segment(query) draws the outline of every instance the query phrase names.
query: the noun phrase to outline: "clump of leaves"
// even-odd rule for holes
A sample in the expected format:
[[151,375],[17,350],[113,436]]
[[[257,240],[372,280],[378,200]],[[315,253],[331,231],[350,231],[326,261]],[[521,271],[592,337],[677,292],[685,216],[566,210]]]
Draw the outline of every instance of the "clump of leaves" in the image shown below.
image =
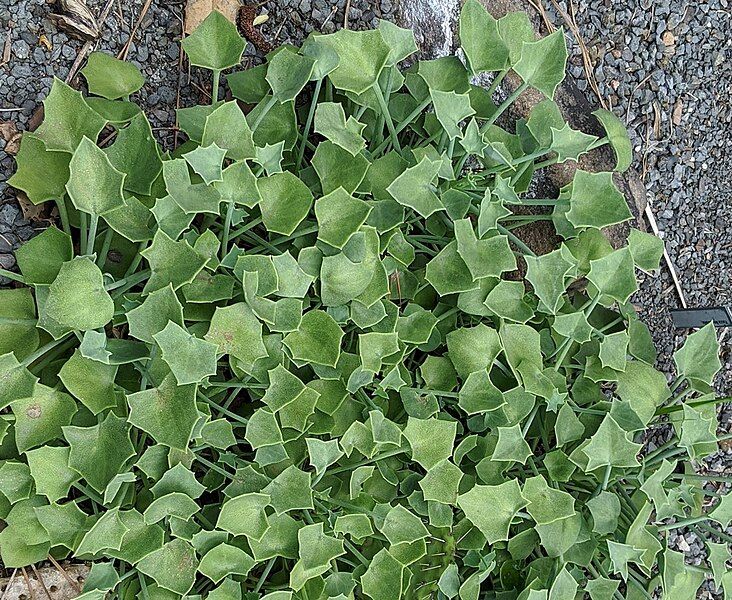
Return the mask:
[[[525,14],[511,14],[496,21],[474,0],[466,1],[459,28],[466,62],[450,57],[398,66],[417,50],[411,32],[384,21],[377,30],[310,36],[301,48],[281,47],[263,65],[226,77],[236,102],[217,99],[220,72],[239,64],[245,44],[232,24],[215,12],[183,44],[191,62],[214,73],[213,103],[179,110],[178,121],[189,140],[169,154],[160,151],[145,115],[127,98],[143,84],[135,67],[95,54],[84,71],[92,95],[86,98],[57,80],[45,102],[45,123],[23,139],[12,184],[35,202],[56,201],[63,227],[48,229],[17,251],[21,288],[0,290],[0,555],[6,568],[22,567],[54,556],[93,561],[84,597],[235,599],[437,598],[546,600],[648,598],[659,585],[665,598],[692,599],[707,573],[729,590],[727,535],[708,543],[708,566],[688,567],[662,534],[680,523],[715,532],[709,522],[730,525],[732,496],[723,496],[708,515],[701,509],[706,494],[692,464],[717,449],[712,379],[720,366],[713,327],[694,333],[675,355],[679,375],[671,387],[654,367],[655,351],[628,298],[636,289],[635,269],[657,269],[662,247],[655,237],[633,230],[626,247],[613,249],[600,230],[631,217],[610,173],[579,172],[555,199],[526,198],[534,172],[609,144],[622,171],[630,162],[629,138],[611,112],[595,113],[608,134],[602,139],[571,129],[551,98],[564,75],[566,52],[562,31],[535,41]],[[563,241],[556,250],[538,257],[521,240],[522,226],[551,219]],[[516,97],[528,86],[547,96],[513,131],[496,125]],[[471,75],[493,71],[497,83],[511,70],[525,82],[497,107],[491,92],[472,84]],[[672,440],[641,457],[644,432],[664,419],[673,425]]]

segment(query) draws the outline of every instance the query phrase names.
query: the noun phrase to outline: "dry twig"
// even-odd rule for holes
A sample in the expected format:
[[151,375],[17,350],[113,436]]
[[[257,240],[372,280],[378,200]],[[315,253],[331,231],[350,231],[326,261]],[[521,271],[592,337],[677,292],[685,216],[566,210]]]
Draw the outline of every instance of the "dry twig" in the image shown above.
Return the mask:
[[118,55],[119,60],[126,60],[130,47],[137,32],[152,3],[152,0],[147,0],[144,5],[137,20],[136,21],[131,31],[128,39],[125,45]]

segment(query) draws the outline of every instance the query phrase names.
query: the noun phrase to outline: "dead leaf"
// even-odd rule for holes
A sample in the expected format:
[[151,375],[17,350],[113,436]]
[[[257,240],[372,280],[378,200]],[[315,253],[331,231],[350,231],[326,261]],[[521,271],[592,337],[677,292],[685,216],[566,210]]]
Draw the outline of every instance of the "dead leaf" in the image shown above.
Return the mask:
[[87,6],[83,0],[60,0],[61,13],[49,15],[50,19],[55,23],[58,28],[62,29],[75,37],[88,41],[92,41],[99,37],[100,33],[96,17]]
[[661,139],[661,111],[660,106],[657,101],[653,101],[654,120],[654,124],[653,128],[655,140]]
[[43,121],[45,113],[43,104],[39,104],[32,114],[29,120],[27,128],[28,131],[35,131],[40,125]]
[[23,214],[25,220],[33,222],[47,219],[45,212],[46,202],[35,206],[22,191],[18,191],[16,198]]
[[683,103],[681,99],[678,99],[674,105],[672,116],[672,120],[673,124],[677,126],[681,124],[683,113]]
[[665,46],[669,47],[675,45],[676,38],[672,31],[666,30],[662,35],[662,41]]
[[19,132],[15,123],[10,121],[0,121],[0,137],[6,142],[4,150],[8,155],[16,155],[18,151],[22,134]]
[[12,29],[13,28],[9,27],[7,33],[3,50],[2,57],[0,61],[0,66],[7,64],[11,60],[12,42]]
[[231,22],[236,23],[237,12],[241,5],[239,0],[187,0],[185,16],[185,34],[191,34],[196,28],[213,10],[217,10],[227,17]]
[[41,34],[39,38],[39,44],[43,46],[49,51],[53,50],[53,46],[45,34]]

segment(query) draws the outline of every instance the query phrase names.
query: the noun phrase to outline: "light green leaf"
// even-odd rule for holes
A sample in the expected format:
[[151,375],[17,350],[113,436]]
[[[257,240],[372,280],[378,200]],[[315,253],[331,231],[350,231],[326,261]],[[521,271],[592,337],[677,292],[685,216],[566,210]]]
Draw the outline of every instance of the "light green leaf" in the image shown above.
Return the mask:
[[165,328],[152,337],[162,350],[162,358],[167,363],[179,385],[193,384],[201,381],[206,377],[217,373],[217,345],[203,340],[191,334],[184,328],[169,320]]
[[398,505],[391,508],[385,516],[384,520],[379,529],[393,546],[400,543],[411,543],[425,538],[429,536],[429,532],[420,518],[401,505]]
[[572,129],[567,122],[560,128],[551,127],[551,135],[552,139],[550,149],[557,154],[557,162],[562,163],[569,160],[578,161],[580,156],[588,152],[598,139],[596,136],[586,134],[578,130]]
[[172,492],[154,500],[144,511],[144,517],[146,525],[152,525],[168,517],[173,517],[181,519],[185,521],[189,520],[200,508],[196,502],[187,495],[179,492]]
[[145,285],[144,292],[149,293],[160,289],[172,284],[174,290],[192,281],[205,266],[208,259],[194,250],[186,240],[175,241],[161,229],[155,233],[152,244],[141,253],[148,262],[152,271],[150,278]]
[[47,151],[57,151],[73,153],[84,137],[88,138],[94,143],[107,122],[87,105],[80,92],[73,89],[58,78],[54,78],[50,93],[43,102],[44,108],[44,121],[34,134],[44,142]]
[[468,267],[458,252],[458,247],[456,241],[451,241],[427,264],[425,278],[434,288],[440,296],[469,291],[478,288]]
[[309,213],[313,200],[312,194],[306,185],[291,172],[287,171],[269,176],[258,181],[258,186],[262,198],[260,205],[264,224],[268,231],[287,236],[291,235],[302,221]]
[[[457,500],[458,505],[463,511],[468,520],[480,530],[490,544],[500,541],[509,539],[509,531],[510,525],[517,512],[527,505],[528,501],[522,494],[517,480],[513,479],[498,485],[476,485],[468,492],[459,496]],[[490,506],[490,510],[485,509]]]
[[353,155],[348,151],[327,140],[319,144],[311,160],[313,166],[320,180],[323,193],[327,195],[341,187],[350,194],[354,193],[362,183],[369,167],[369,161],[361,154]]
[[472,71],[476,74],[487,71],[500,71],[507,66],[509,55],[508,47],[500,35],[498,23],[482,4],[476,0],[467,0],[462,7],[459,23],[460,33],[460,42]]
[[206,341],[217,345],[219,353],[229,354],[245,364],[245,368],[251,369],[256,361],[267,356],[262,335],[262,324],[256,317],[249,306],[244,303],[237,303],[226,307],[217,307],[213,315],[209,329],[205,336]]
[[[223,181],[222,170],[223,161],[226,154],[226,150],[221,148],[214,142],[207,146],[198,146],[194,150],[183,155],[183,158],[204,181],[208,186],[215,182]],[[169,186],[168,192],[173,194]],[[166,186],[169,180],[166,179]]]
[[180,595],[186,595],[192,588],[195,581],[195,574],[198,564],[194,549],[189,543],[181,539],[174,539],[141,559],[136,566],[140,572],[150,577],[162,588]]
[[714,324],[710,322],[697,331],[689,335],[681,349],[677,350],[674,354],[674,360],[679,374],[687,378],[693,388],[705,391],[712,385],[716,374],[721,368],[719,356],[719,344],[717,340]]
[[297,330],[290,333],[283,339],[284,345],[290,350],[293,360],[332,367],[336,367],[340,354],[340,346],[344,333],[333,318],[326,312],[318,310],[311,310],[303,315],[300,325]]
[[341,187],[340,187],[315,202],[315,213],[318,223],[318,239],[341,250],[366,221],[372,209],[367,203],[352,196]]
[[208,147],[214,144],[226,151],[226,157],[238,161],[254,157],[254,145],[251,130],[243,113],[235,101],[223,103],[206,117],[200,146]]
[[659,269],[660,261],[664,251],[664,242],[658,237],[652,234],[643,232],[633,228],[630,232],[628,239],[628,244],[635,263],[639,268],[647,272],[651,272]]
[[324,533],[323,523],[319,522],[301,528],[298,532],[299,559],[290,573],[290,587],[296,591],[300,590],[308,580],[320,576],[331,568],[331,561],[345,553],[342,540],[338,540]]
[[498,427],[498,442],[491,458],[494,461],[525,463],[529,456],[533,454],[524,437],[519,423],[509,427]]
[[437,419],[419,419],[410,416],[403,432],[404,436],[408,441],[412,451],[412,459],[428,470],[444,460],[452,456],[457,426],[457,422]]
[[621,511],[621,505],[617,495],[607,491],[603,491],[599,494],[586,502],[593,519],[593,531],[601,535],[610,534],[614,532],[618,526],[618,521]]
[[632,255],[627,247],[615,251],[602,258],[590,261],[591,268],[586,277],[598,290],[602,294],[621,304],[625,303],[634,292],[638,289],[635,274]]
[[238,547],[223,543],[208,551],[203,557],[198,567],[199,571],[215,583],[219,582],[229,575],[237,575],[246,576],[255,564],[255,560]]
[[264,488],[263,492],[271,497],[270,503],[277,515],[294,510],[313,509],[313,501],[311,485],[311,475],[291,465],[281,473],[268,485]]
[[239,64],[246,45],[245,41],[239,34],[236,26],[218,11],[214,9],[196,29],[193,33],[182,40],[181,45],[188,57],[191,64],[209,69],[213,71],[221,71]]
[[553,98],[556,89],[564,78],[567,58],[566,44],[563,30],[559,29],[553,33],[535,42],[523,42],[520,60],[513,67],[514,71],[527,83],[544,94],[548,98]]
[[395,65],[418,51],[413,31],[410,29],[401,28],[387,20],[379,19],[378,28],[384,41],[390,48],[389,56],[387,61],[387,65]]
[[484,370],[490,367],[501,350],[501,342],[496,331],[481,323],[472,328],[463,327],[450,332],[447,336],[448,355],[457,372],[462,379],[466,379],[470,373]]
[[454,222],[458,252],[470,271],[473,278],[478,279],[488,277],[500,277],[503,272],[515,270],[517,265],[515,257],[511,250],[506,236],[498,235],[485,239],[478,239],[475,234],[470,219],[462,219]]
[[616,171],[623,172],[629,168],[632,162],[632,147],[627,130],[620,119],[613,113],[605,109],[601,108],[592,113],[600,122],[605,130],[611,146],[613,148],[616,158]]
[[93,556],[98,555],[107,550],[120,550],[123,542],[123,538],[129,529],[124,523],[120,517],[119,508],[114,508],[103,513],[84,537],[75,552],[75,556]]
[[195,402],[196,385],[177,385],[175,375],[169,374],[160,384],[157,388],[151,388],[127,395],[127,401],[130,407],[129,422],[150,434],[156,442],[176,449],[185,450],[192,436],[193,428],[199,417]]
[[51,504],[66,497],[72,484],[79,480],[79,475],[68,467],[68,462],[70,450],[68,447],[58,447],[46,445],[26,452],[26,456],[31,475],[35,483],[36,493],[46,496]]
[[119,60],[105,53],[96,51],[89,55],[86,66],[80,71],[87,82],[89,93],[112,100],[126,97],[136,92],[144,85],[145,79],[138,68],[131,63]]
[[94,215],[103,215],[117,208],[124,206],[123,185],[126,175],[114,167],[103,150],[97,147],[95,143],[85,136],[79,144],[72,157],[69,166],[70,176],[66,189],[73,204],[78,210]]
[[363,368],[367,371],[374,373],[379,373],[386,358],[398,352],[399,351],[398,336],[395,332],[391,333],[370,332],[363,334],[359,334],[359,354]]
[[301,55],[285,46],[280,49],[269,61],[266,75],[266,79],[269,84],[275,97],[282,103],[294,100],[311,78],[315,63],[310,57]]
[[169,284],[150,293],[145,299],[141,305],[131,310],[127,314],[130,335],[151,344],[155,342],[153,336],[163,330],[170,320],[178,325],[183,326],[183,314],[182,307],[170,283]]
[[350,115],[347,120],[343,107],[340,103],[322,102],[317,105],[314,118],[314,130],[322,135],[354,156],[361,152],[365,147],[365,142],[362,136],[363,131],[366,125],[359,122]]
[[113,301],[105,289],[102,272],[90,258],[79,256],[62,265],[58,275],[50,287],[44,311],[52,316],[60,325],[73,329],[84,331],[104,327],[112,318],[114,311]]
[[[176,159],[163,162],[163,174],[166,188],[171,197],[185,214],[194,214],[203,212],[218,214],[221,196],[217,189],[204,183],[192,184],[186,161],[192,160],[201,168],[206,167],[206,151],[202,150],[204,156],[188,157],[188,159]],[[220,169],[221,164],[219,161],[219,170],[210,174],[219,183],[223,178],[223,173]],[[208,147],[216,150],[215,143]],[[223,155],[219,156],[223,161]],[[215,170],[215,166],[211,167]]]
[[78,399],[95,415],[106,409],[117,405],[114,382],[118,367],[86,358],[77,349],[59,371],[59,377],[67,390]]
[[574,227],[590,227],[600,229],[625,221],[633,217],[625,199],[613,182],[611,173],[604,172],[594,173],[578,170],[575,175],[572,185],[570,200],[570,209],[565,216]]
[[599,357],[603,368],[608,367],[618,371],[625,371],[627,359],[627,351],[629,340],[628,334],[624,331],[620,331],[612,334],[605,335],[600,344]]
[[440,123],[447,134],[450,141],[463,135],[460,127],[460,123],[475,113],[470,103],[470,97],[466,94],[457,94],[454,92],[444,92],[437,90],[430,90],[430,94],[437,119]]
[[15,173],[7,180],[8,184],[24,192],[32,203],[37,205],[49,200],[61,199],[65,193],[65,185],[69,178],[69,168],[70,156],[64,152],[48,151],[43,140],[32,133],[27,132],[22,135],[20,146],[16,158],[17,167]]
[[418,164],[407,169],[400,175],[386,188],[388,193],[398,202],[402,205],[413,209],[425,218],[444,208],[439,198],[435,192],[436,188],[434,182],[440,167],[440,163],[431,160],[425,156]]
[[457,496],[460,483],[463,477],[462,470],[446,459],[435,464],[427,470],[426,474],[419,482],[425,500],[446,504],[454,505],[457,500]]
[[373,600],[394,600],[402,597],[402,592],[405,586],[406,568],[390,554],[387,549],[382,549],[372,559],[366,571],[361,577],[361,586],[364,593]]
[[629,438],[629,434],[619,426],[612,416],[607,414],[590,441],[581,451],[589,458],[585,471],[589,472],[602,466],[619,467],[632,467],[638,465],[636,456],[640,451],[642,445],[632,442]]

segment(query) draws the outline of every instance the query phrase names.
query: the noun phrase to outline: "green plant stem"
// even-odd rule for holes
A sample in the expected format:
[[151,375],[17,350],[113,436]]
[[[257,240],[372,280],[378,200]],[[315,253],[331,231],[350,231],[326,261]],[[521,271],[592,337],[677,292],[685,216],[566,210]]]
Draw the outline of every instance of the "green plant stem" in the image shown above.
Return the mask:
[[721,476],[701,474],[680,474],[674,473],[670,475],[670,479],[684,480],[705,481],[723,483],[732,483],[732,476]]
[[213,78],[211,96],[211,104],[214,105],[218,102],[218,97],[221,71],[217,70],[213,70]]
[[393,121],[391,117],[388,105],[378,82],[373,87],[375,92],[386,122],[387,128],[389,132],[392,144],[397,151],[401,154],[401,148]]
[[145,280],[150,277],[151,271],[149,270],[145,270],[109,284],[104,287],[108,291],[116,291],[117,296]]
[[97,230],[98,226],[99,216],[95,214],[90,214],[90,222],[85,253],[88,256],[93,255],[96,238]]
[[54,340],[46,344],[25,358],[20,364],[24,367],[29,367],[34,362],[45,355],[48,352],[65,342],[73,334],[69,333],[56,340]]
[[88,214],[80,210],[79,214],[80,224],[80,237],[79,248],[80,252],[86,250],[87,246],[88,222]]
[[277,557],[273,557],[267,563],[253,590],[254,594],[258,593],[265,582],[274,565],[276,561]]
[[277,103],[277,98],[273,96],[267,103],[262,110],[255,120],[251,127],[251,131],[254,132],[258,127],[261,123],[264,118],[275,104]]
[[[712,404],[723,404],[732,402],[732,398],[728,397],[720,397],[709,400],[696,402],[687,402],[683,404],[694,408],[706,406]],[[663,407],[656,410],[656,415],[669,414],[683,410],[683,405],[672,405],[674,406]]]
[[376,456],[369,459],[365,459],[359,462],[329,470],[329,475],[335,475],[343,472],[347,472],[359,467],[369,465],[391,457],[406,453],[408,450],[400,448]]
[[[402,121],[395,127],[396,134],[398,134],[411,124],[417,116],[423,112],[431,102],[431,97],[428,97],[424,100]],[[380,155],[389,144],[389,140],[385,140],[374,150],[373,155],[376,156]]]
[[26,283],[24,278],[20,275],[2,268],[0,268],[0,276],[4,277],[11,280],[24,284]]
[[496,74],[487,91],[487,96],[492,97],[495,92],[509,71],[510,69],[506,68]]
[[503,226],[498,223],[497,228],[499,232],[505,235],[525,254],[531,256],[536,256],[536,254],[521,240],[514,234]]
[[231,473],[220,467],[214,463],[194,453],[194,459],[196,460],[205,466],[215,471],[220,474],[233,480],[235,477],[235,475]]
[[71,227],[67,208],[66,203],[63,197],[56,200],[57,208],[59,213],[59,217],[61,222],[63,231],[64,231],[71,236]]
[[230,241],[233,241],[251,229],[257,226],[262,223],[261,217],[259,217],[250,221],[246,224],[233,231],[230,237]]
[[488,129],[489,126],[496,122],[496,121],[530,85],[523,81],[522,84],[517,87],[515,91],[508,96],[491,116],[484,124],[481,128],[481,133],[485,133]]
[[198,397],[208,404],[214,409],[226,415],[244,425],[248,424],[248,419],[223,407],[212,400],[199,391],[197,393]]
[[700,522],[695,525],[701,528],[710,533],[716,536],[727,543],[732,543],[732,536],[724,532],[719,531],[710,525],[706,522]]
[[96,262],[99,267],[102,269],[106,261],[107,255],[109,251],[114,232],[109,226],[105,233],[103,244]]
[[658,531],[666,531],[681,528],[690,525],[695,524],[709,520],[709,516],[700,516],[698,517],[688,518],[669,524],[658,526]]
[[322,78],[316,81],[310,106],[302,135],[302,140],[298,154],[296,165],[298,166],[296,168],[298,172],[301,167],[304,156],[306,146],[306,142],[308,138],[312,124],[323,81]]
[[229,238],[232,220],[233,220],[234,207],[234,201],[230,199],[227,209],[224,226],[221,236],[221,244],[220,253],[222,261],[228,252]]

